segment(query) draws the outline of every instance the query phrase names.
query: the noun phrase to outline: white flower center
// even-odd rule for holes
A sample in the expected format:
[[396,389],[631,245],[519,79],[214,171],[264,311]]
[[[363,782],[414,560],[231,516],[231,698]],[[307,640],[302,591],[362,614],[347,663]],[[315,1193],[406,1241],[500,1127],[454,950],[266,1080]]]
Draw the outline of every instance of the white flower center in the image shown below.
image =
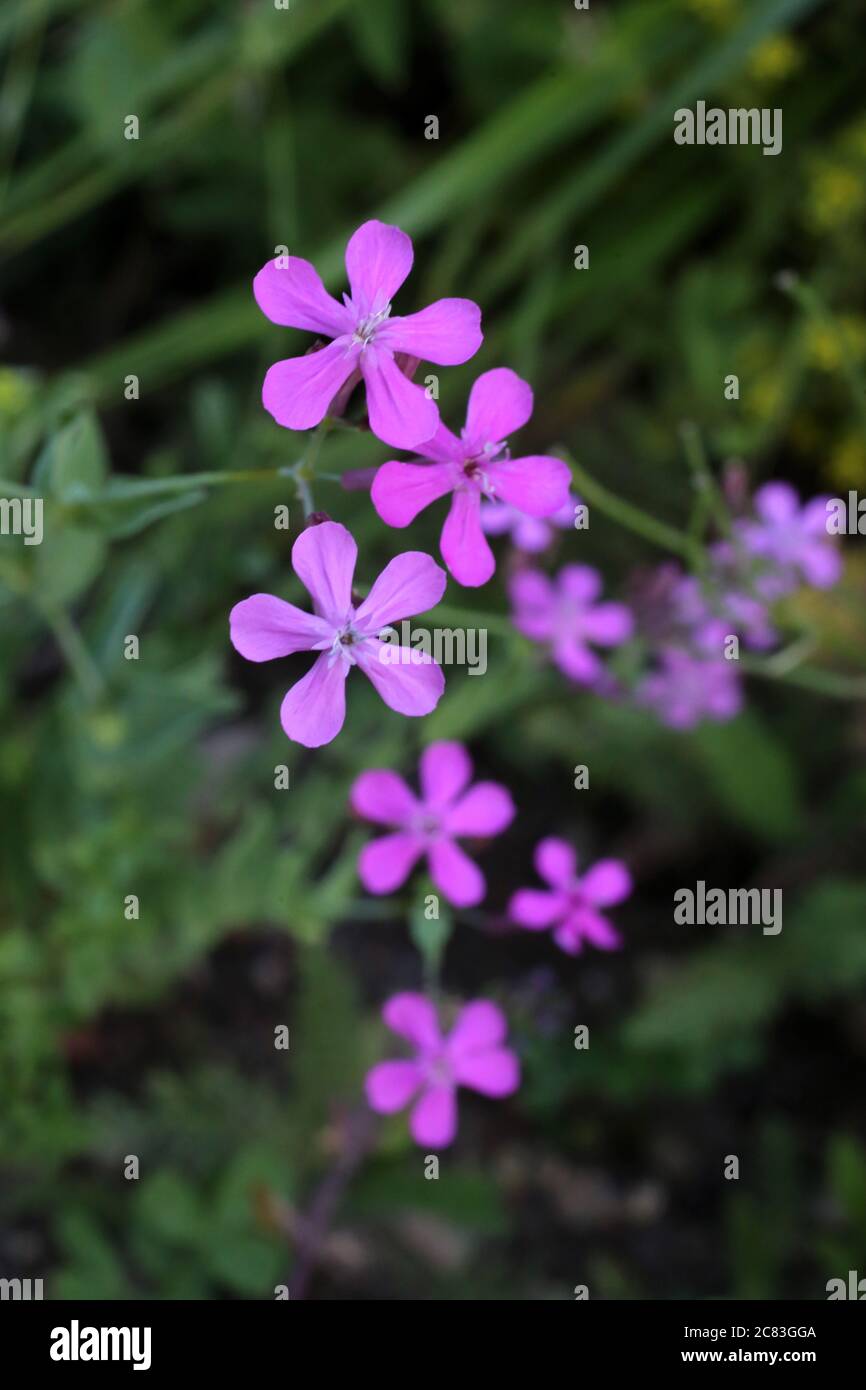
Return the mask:
[[356,323],[353,337],[353,341],[365,347],[372,342],[381,324],[389,317],[392,305],[389,303],[383,308],[367,315]]

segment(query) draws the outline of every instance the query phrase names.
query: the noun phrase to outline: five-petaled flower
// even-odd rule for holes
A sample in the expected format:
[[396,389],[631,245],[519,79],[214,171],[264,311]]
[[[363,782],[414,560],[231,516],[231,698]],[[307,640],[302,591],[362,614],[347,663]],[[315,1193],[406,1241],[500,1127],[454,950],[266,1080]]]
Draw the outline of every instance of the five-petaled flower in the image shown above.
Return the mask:
[[546,890],[524,888],[517,891],[509,902],[508,915],[517,924],[531,930],[553,929],[554,940],[561,949],[570,954],[579,954],[585,941],[603,950],[617,949],[622,943],[619,934],[600,910],[619,903],[629,896],[632,890],[631,876],[623,862],[614,859],[600,860],[581,876],[577,875],[577,857],[571,844],[555,838],[548,838],[537,844],[534,861],[538,874],[550,887]]
[[368,843],[359,856],[359,874],[366,889],[375,894],[391,893],[404,882],[421,856],[426,855],[431,878],[444,897],[456,907],[474,906],[481,902],[487,890],[483,874],[454,841],[463,837],[485,837],[501,833],[512,820],[516,810],[509,792],[502,785],[487,781],[468,787],[473,767],[464,746],[455,742],[441,742],[428,745],[421,757],[419,771],[421,795],[418,799],[400,775],[388,770],[369,770],[358,776],[350,795],[353,810],[366,820],[393,828],[394,832]]
[[333,339],[330,344],[308,354],[274,363],[265,375],[262,403],[280,425],[298,431],[319,425],[339,391],[358,372],[364,378],[370,427],[381,440],[395,448],[415,449],[435,434],[439,419],[437,406],[423,388],[410,381],[395,359],[395,353],[445,366],[465,363],[481,345],[480,310],[471,300],[447,297],[410,316],[391,315],[391,301],[413,267],[412,239],[398,228],[372,219],[360,226],[347,243],[345,262],[351,293],[340,303],[326,291],[314,266],[293,255],[269,261],[255,277],[253,291],[260,309],[273,322]]
[[610,647],[621,644],[631,636],[633,625],[632,613],[625,605],[613,602],[596,603],[601,590],[601,579],[596,569],[581,565],[566,565],[553,580],[537,570],[527,570],[516,573],[508,586],[513,607],[512,619],[516,628],[527,637],[548,647],[555,663],[572,681],[589,686],[602,675],[602,661],[588,644]]
[[302,532],[292,548],[292,567],[314,600],[311,614],[273,595],[258,593],[235,605],[230,616],[231,642],[247,660],[261,662],[307,650],[320,653],[311,670],[288,691],[281,705],[281,722],[287,737],[308,747],[318,747],[331,741],[339,733],[345,718],[345,679],[355,665],[366,675],[389,707],[406,716],[423,716],[434,710],[445,687],[441,669],[427,653],[411,650],[404,661],[394,661],[394,649],[381,642],[377,634],[394,621],[426,611],[439,603],[448,580],[444,572],[427,553],[405,552],[389,562],[357,609],[352,603],[352,583],[358,547],[346,527],[327,520]]
[[495,569],[495,559],[483,532],[480,517],[482,498],[508,503],[529,517],[551,517],[567,502],[571,472],[561,459],[544,456],[510,457],[506,439],[530,419],[534,400],[530,386],[508,368],[497,368],[478,376],[470,392],[465,426],[459,439],[443,424],[423,447],[420,462],[389,461],[381,466],[372,484],[371,497],[378,514],[389,526],[406,527],[427,505],[451,493],[452,499],[440,540],[441,553],[450,572],[460,584],[473,588],[488,582]]
[[387,1027],[410,1042],[416,1051],[413,1059],[381,1062],[369,1072],[364,1083],[369,1104],[377,1113],[392,1114],[412,1103],[410,1131],[415,1142],[426,1148],[444,1148],[454,1140],[457,1127],[456,1090],[461,1085],[489,1097],[500,1098],[513,1094],[520,1084],[520,1071],[517,1056],[504,1045],[508,1025],[500,1009],[490,1001],[478,1000],[463,1006],[448,1037],[442,1035],[434,1005],[423,995],[402,992],[386,1001],[382,1016]]
[[796,490],[786,482],[774,482],[763,485],[754,495],[754,506],[758,520],[746,519],[735,522],[735,539],[767,568],[755,581],[758,592],[770,599],[784,596],[795,588],[801,577],[810,585],[820,588],[832,587],[840,578],[842,567],[841,557],[827,531],[826,497],[816,497],[801,507]]

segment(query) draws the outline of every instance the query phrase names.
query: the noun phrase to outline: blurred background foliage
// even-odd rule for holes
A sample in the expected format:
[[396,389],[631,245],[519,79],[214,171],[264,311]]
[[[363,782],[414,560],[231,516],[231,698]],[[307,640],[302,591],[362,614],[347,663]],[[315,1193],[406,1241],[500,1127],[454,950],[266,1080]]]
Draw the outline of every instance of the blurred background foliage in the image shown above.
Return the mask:
[[[508,631],[502,573],[480,594],[449,587],[445,603],[489,625],[489,672],[481,681],[453,669],[439,710],[418,729],[353,681],[344,734],[314,755],[285,741],[277,719],[280,697],[304,661],[254,669],[229,650],[227,611],[257,588],[299,597],[287,560],[302,513],[284,476],[304,441],[276,428],[258,401],[265,366],[309,341],[268,325],[251,300],[250,278],[281,243],[314,262],[339,293],[345,237],[369,215],[400,223],[417,241],[407,309],[453,293],[482,303],[487,337],[477,360],[441,374],[443,415],[456,425],[476,373],[505,362],[534,382],[537,410],[522,439],[536,453],[561,445],[610,488],[676,525],[687,522],[693,489],[678,437],[682,420],[697,422],[714,467],[735,459],[751,481],[788,476],[807,494],[866,487],[866,437],[857,383],[866,355],[866,134],[857,0],[625,0],[579,12],[566,0],[296,0],[283,12],[264,0],[15,0],[0,12],[0,496],[30,486],[45,498],[45,545],[0,538],[0,1275],[46,1277],[48,1297],[269,1298],[280,1281],[315,1297],[567,1298],[584,1282],[594,1297],[812,1297],[866,1258],[866,1153],[859,1083],[866,1045],[865,709],[783,680],[751,680],[747,711],[732,724],[673,735],[641,713],[575,692]],[[513,1102],[463,1101],[461,1136],[432,1183],[399,1118],[370,1131],[359,1103],[361,1074],[386,1046],[377,1007],[396,988],[417,988],[441,943],[418,931],[416,889],[386,904],[364,900],[354,868],[364,833],[347,818],[346,790],[364,766],[414,767],[421,740],[467,739],[479,770],[511,786],[521,812],[511,832],[482,855],[491,890],[484,915],[458,921],[443,960],[447,995],[496,997],[507,1008],[526,1079]],[[531,879],[531,846],[546,832],[572,837],[584,855],[619,853],[635,867],[638,891],[618,915],[627,940],[622,955],[570,959],[499,924],[510,891]],[[314,502],[349,525],[360,542],[362,584],[405,544],[338,475],[385,459],[370,436],[335,432],[323,448]],[[854,537],[841,587],[796,603],[790,624],[815,636],[824,666],[855,672],[866,666],[866,564]],[[783,888],[784,933],[673,925],[672,891],[693,881]],[[673,110],[696,101],[784,109],[784,153],[674,145]],[[596,563],[618,595],[664,556],[594,511],[589,532],[560,540],[558,556]],[[412,544],[435,551],[439,517],[428,513],[412,529]],[[816,301],[781,292],[779,272],[796,271]],[[291,506],[292,536],[273,528],[274,506]],[[740,1182],[723,1181],[725,1155],[741,1156]],[[722,397],[727,373],[740,374],[740,401]],[[590,790],[572,788],[577,763],[591,767]],[[126,635],[140,636],[140,660],[124,660]],[[590,1049],[573,1049],[576,1025],[590,1026]],[[573,269],[579,243],[590,246],[590,270]],[[273,1048],[278,1025],[290,1026],[290,1050]],[[290,790],[274,789],[277,765],[290,768]],[[139,140],[122,138],[128,115],[139,117]],[[127,895],[139,896],[140,919],[124,918]]]

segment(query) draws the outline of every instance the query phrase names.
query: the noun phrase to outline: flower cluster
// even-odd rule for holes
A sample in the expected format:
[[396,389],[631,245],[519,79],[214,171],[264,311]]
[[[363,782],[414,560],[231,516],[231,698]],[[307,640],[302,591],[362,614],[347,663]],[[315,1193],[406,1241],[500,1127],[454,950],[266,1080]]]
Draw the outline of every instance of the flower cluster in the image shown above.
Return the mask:
[[[704,718],[729,720],[741,706],[740,685],[724,649],[732,634],[759,650],[777,641],[769,606],[802,582],[826,588],[838,578],[840,561],[825,532],[823,498],[800,507],[794,490],[781,482],[763,487],[754,498],[754,516],[735,519],[699,577],[667,566],[645,585],[633,608],[603,598],[600,573],[585,564],[565,563],[552,578],[525,558],[544,552],[584,509],[570,492],[571,469],[558,457],[512,451],[511,439],[529,422],[534,407],[531,386],[506,366],[487,371],[474,380],[459,436],[442,423],[435,400],[412,379],[422,359],[444,367],[468,362],[482,343],[480,308],[469,300],[448,297],[407,316],[392,313],[392,301],[413,267],[412,240],[398,227],[368,220],[349,239],[344,260],[349,288],[341,302],[329,295],[313,265],[294,256],[277,257],[254,278],[255,300],[270,321],[317,335],[310,352],[271,365],[263,383],[262,402],[281,427],[307,431],[345,408],[350,393],[363,382],[370,430],[385,444],[412,457],[383,462],[369,480],[371,503],[386,526],[405,529],[427,507],[449,499],[439,544],[445,567],[457,584],[474,588],[489,582],[497,564],[487,537],[509,536],[520,558],[510,564],[507,585],[514,628],[543,651],[571,683],[603,693],[623,694],[601,655],[638,635],[654,655],[635,696],[674,728],[687,728]],[[434,710],[446,684],[440,666],[423,651],[384,650],[383,629],[436,607],[447,588],[447,572],[426,553],[410,550],[393,557],[362,599],[353,589],[358,547],[341,523],[312,516],[292,548],[292,569],[310,596],[310,612],[265,592],[243,599],[230,612],[231,643],[242,656],[255,663],[311,651],[316,660],[283,698],[280,718],[287,737],[311,749],[331,742],[345,723],[347,677],[357,667],[392,711],[421,718]],[[459,742],[436,742],[421,754],[417,792],[391,768],[367,770],[352,785],[349,804],[357,816],[385,830],[360,852],[358,871],[365,889],[378,896],[399,890],[422,859],[438,892],[459,912],[477,909],[488,893],[484,874],[463,847],[507,832],[517,812],[509,790],[494,781],[472,782],[472,760]],[[381,1062],[366,1077],[367,1101],[380,1114],[411,1106],[410,1133],[425,1148],[448,1145],[456,1133],[456,1090],[462,1085],[491,1098],[511,1095],[519,1085],[519,1060],[505,1044],[507,1025],[500,1008],[485,999],[465,1004],[446,1034],[431,1000],[405,992],[386,1001],[383,1022],[412,1048],[411,1058]],[[622,939],[605,912],[630,896],[632,879],[623,862],[605,858],[580,873],[572,845],[548,836],[537,845],[534,863],[545,888],[525,887],[512,894],[505,916],[518,929],[550,932],[557,947],[574,956],[586,945],[613,951]]]
[[636,698],[673,729],[689,729],[704,719],[726,721],[737,715],[743,704],[742,683],[729,649],[732,637],[751,650],[766,651],[779,641],[770,610],[774,603],[792,594],[802,584],[825,589],[837,583],[841,573],[841,557],[826,528],[826,498],[817,497],[801,508],[795,489],[782,482],[765,484],[753,497],[753,515],[733,519],[729,536],[710,547],[706,573],[700,577],[683,574],[676,566],[665,566],[645,588],[636,606],[639,629],[653,650],[652,666],[637,687]]

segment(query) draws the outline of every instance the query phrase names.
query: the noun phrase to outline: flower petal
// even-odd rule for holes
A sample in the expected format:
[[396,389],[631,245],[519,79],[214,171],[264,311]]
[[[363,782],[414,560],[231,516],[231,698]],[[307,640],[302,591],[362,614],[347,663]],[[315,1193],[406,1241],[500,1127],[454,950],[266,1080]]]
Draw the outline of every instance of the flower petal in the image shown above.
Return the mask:
[[262,403],[280,426],[294,430],[306,430],[319,424],[326,414],[331,401],[355,368],[360,348],[349,346],[346,339],[340,337],[326,347],[302,356],[278,361],[269,368],[262,387]]
[[512,620],[518,631],[534,641],[546,641],[553,635],[555,619],[556,595],[550,579],[539,571],[531,570],[522,570],[512,577],[508,585],[509,597],[514,609]]
[[610,922],[601,914],[590,908],[584,907],[574,914],[573,918],[564,924],[564,930],[578,933],[582,939],[602,950],[616,950],[622,945],[622,938]]
[[818,540],[808,541],[800,551],[799,562],[803,575],[809,584],[818,588],[829,588],[838,582],[843,568],[841,554],[828,539],[823,541]]
[[583,614],[581,618],[581,629],[586,639],[603,646],[614,646],[629,640],[634,628],[633,614],[626,605],[614,602],[605,602],[597,605]]
[[394,527],[405,527],[426,507],[452,490],[453,480],[452,470],[448,464],[412,464],[389,460],[378,469],[371,488],[371,498],[378,514],[385,523]]
[[568,498],[571,482],[570,470],[562,460],[547,456],[526,456],[489,464],[485,470],[497,496],[527,515],[538,518],[550,516],[560,510]]
[[467,785],[472,775],[472,764],[469,754],[463,745],[454,741],[438,741],[427,746],[422,752],[419,765],[419,780],[424,803],[430,810],[438,810],[452,803]]
[[388,1028],[424,1051],[435,1051],[441,1044],[441,1038],[436,1010],[432,1002],[423,995],[412,992],[402,992],[389,998],[382,1009],[382,1018]]
[[504,441],[528,422],[533,412],[533,393],[529,384],[509,368],[496,368],[480,375],[473,384],[468,401],[465,434],[473,443],[480,445]]
[[372,1068],[365,1080],[365,1090],[369,1106],[379,1114],[392,1114],[406,1106],[422,1085],[423,1077],[420,1067],[413,1061],[385,1061]]
[[414,357],[440,365],[459,365],[469,360],[477,351],[483,340],[481,329],[481,311],[478,305],[468,299],[458,298],[444,298],[411,315],[391,318],[384,323],[378,335],[380,341],[394,351],[404,352]]
[[507,1048],[494,1048],[459,1059],[454,1066],[454,1075],[457,1083],[490,1097],[504,1097],[512,1094],[518,1089],[520,1082],[520,1068],[516,1055]]
[[380,895],[392,892],[404,883],[423,851],[423,842],[419,836],[402,832],[376,839],[369,843],[361,850],[358,861],[359,878],[368,892]]
[[558,586],[562,594],[582,605],[588,605],[597,598],[602,588],[601,574],[594,567],[576,564],[563,566],[557,577]]
[[410,1131],[414,1140],[424,1148],[442,1148],[450,1145],[456,1135],[457,1123],[456,1094],[453,1086],[437,1086],[429,1088],[415,1104],[410,1116]]
[[376,579],[368,595],[356,611],[356,622],[363,631],[376,634],[395,620],[413,616],[427,611],[439,604],[447,584],[447,574],[426,552],[411,551],[399,554],[390,561]]
[[366,383],[367,403],[370,428],[379,439],[395,448],[412,449],[420,446],[435,433],[439,420],[438,410],[434,401],[428,398],[424,389],[410,381],[398,367],[392,354],[386,349],[370,344],[364,350],[360,359],[362,374]]
[[574,682],[583,685],[591,685],[602,672],[602,662],[590,648],[571,638],[563,638],[556,643],[553,650],[553,658],[558,667]]
[[316,661],[310,671],[288,691],[282,703],[280,714],[283,729],[290,739],[310,748],[319,747],[332,741],[341,730],[345,717],[345,682],[349,668],[342,662],[329,663],[329,656],[323,653]]
[[310,594],[317,613],[334,626],[340,626],[345,622],[351,606],[351,588],[357,557],[357,545],[350,533],[342,524],[330,520],[307,528],[297,537],[292,550],[292,567]]
[[509,902],[507,912],[510,920],[529,930],[545,930],[562,919],[564,903],[560,894],[531,889],[521,889],[513,894]]
[[440,549],[448,569],[459,583],[467,587],[477,587],[487,582],[495,572],[495,559],[480,525],[480,498],[478,492],[465,490],[455,493],[441,534]]
[[589,869],[580,881],[581,891],[598,907],[611,906],[622,901],[632,893],[632,878],[626,866],[621,861],[609,859],[599,861]]
[[575,882],[577,870],[577,857],[573,846],[564,840],[554,837],[548,837],[539,842],[535,850],[533,863],[539,876],[552,887],[567,890],[571,888]]
[[449,1056],[454,1059],[464,1054],[494,1047],[504,1041],[507,1031],[507,1024],[505,1016],[499,1007],[487,1000],[476,1000],[466,1005],[460,1010],[446,1044]]
[[432,437],[425,441],[421,447],[420,455],[425,461],[463,463],[467,457],[465,444],[449,429],[441,421]]
[[483,874],[459,846],[449,839],[440,839],[431,844],[428,853],[428,862],[432,879],[447,901],[456,907],[469,907],[478,905],[484,898],[486,891],[486,884]]
[[356,814],[371,822],[391,826],[405,825],[418,809],[417,799],[402,777],[393,771],[376,769],[363,772],[355,781],[350,791],[350,803]]
[[437,705],[445,687],[444,675],[431,656],[419,649],[392,645],[370,638],[358,648],[358,665],[374,686],[386,705],[397,712],[412,717],[429,714]]
[[253,293],[259,307],[269,320],[283,326],[309,331],[332,338],[352,331],[352,316],[346,307],[329,294],[312,264],[298,257],[288,257],[288,266],[281,266],[278,259],[269,261],[256,276],[253,282]]
[[345,262],[353,304],[359,318],[384,309],[390,302],[411,271],[414,256],[411,238],[398,227],[373,219],[364,223],[354,232],[346,247]]
[[799,510],[799,500],[797,492],[790,484],[783,482],[772,482],[764,485],[755,492],[754,499],[755,512],[766,522],[777,525],[793,520]]
[[237,651],[249,661],[260,662],[286,656],[302,650],[309,650],[329,635],[330,627],[323,618],[300,609],[270,594],[258,593],[236,604],[230,612],[230,639]]
[[511,795],[505,787],[490,781],[475,784],[446,815],[443,826],[446,833],[453,836],[489,836],[501,833],[511,822],[515,814],[515,807]]

